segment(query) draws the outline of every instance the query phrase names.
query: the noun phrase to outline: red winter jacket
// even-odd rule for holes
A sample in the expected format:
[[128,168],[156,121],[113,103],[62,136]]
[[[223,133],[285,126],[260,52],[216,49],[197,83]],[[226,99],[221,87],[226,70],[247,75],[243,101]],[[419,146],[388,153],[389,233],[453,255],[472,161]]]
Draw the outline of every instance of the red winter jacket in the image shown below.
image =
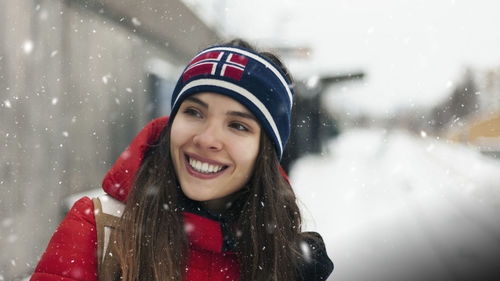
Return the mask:
[[[75,203],[52,237],[46,250],[38,264],[30,280],[53,281],[57,280],[66,281],[80,280],[97,281],[97,236],[93,202],[90,198],[84,197]],[[186,204],[183,219],[190,244],[189,263],[187,281],[210,280],[239,280],[239,265],[235,253],[229,251],[227,241],[222,237],[227,237],[227,227],[222,218],[215,217],[206,211],[196,207],[195,202],[185,198]],[[139,133],[129,146],[120,156],[103,180],[103,188],[106,193],[122,202],[126,202],[136,172],[141,164],[146,148],[157,140],[168,122],[168,117],[162,117],[152,121]],[[333,265],[327,255],[323,244],[318,234],[317,240],[310,242],[311,249],[315,249],[313,255],[314,263],[304,263],[302,271],[307,280],[325,280],[333,269]],[[288,182],[286,174],[282,171],[283,175]]]
[[[76,202],[58,228],[49,243],[30,280],[80,280],[97,281],[97,237],[93,203],[87,196]],[[217,219],[209,219],[198,214],[194,208],[188,208],[184,214],[184,220],[190,245],[190,256],[187,280],[239,280],[239,266],[236,254],[229,251],[223,251],[223,229]],[[163,117],[152,121],[143,129],[123,153],[105,177],[103,183],[103,188],[108,194],[125,203],[133,181],[133,176],[139,167],[145,150],[148,145],[156,141],[168,121],[168,117]]]

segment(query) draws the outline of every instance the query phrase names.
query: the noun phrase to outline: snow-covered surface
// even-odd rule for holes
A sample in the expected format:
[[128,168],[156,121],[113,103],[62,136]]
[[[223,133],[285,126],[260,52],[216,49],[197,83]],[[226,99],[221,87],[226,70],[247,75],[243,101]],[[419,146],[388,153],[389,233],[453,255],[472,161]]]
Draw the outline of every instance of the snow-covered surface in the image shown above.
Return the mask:
[[425,135],[414,136],[402,131],[387,132],[381,129],[352,129],[343,133],[328,145],[328,152],[321,156],[309,156],[297,161],[290,174],[297,196],[302,203],[306,229],[319,231],[325,240],[328,252],[335,265],[333,280],[339,281],[354,280],[483,280],[495,268],[499,278],[500,242],[500,161],[486,157],[468,147],[430,138]]

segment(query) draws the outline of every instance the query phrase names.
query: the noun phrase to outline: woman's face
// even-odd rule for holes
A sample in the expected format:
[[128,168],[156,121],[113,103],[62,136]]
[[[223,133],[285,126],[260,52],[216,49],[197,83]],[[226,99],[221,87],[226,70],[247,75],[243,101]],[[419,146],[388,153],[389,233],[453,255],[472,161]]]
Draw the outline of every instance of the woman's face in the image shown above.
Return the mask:
[[179,110],[173,121],[171,131],[171,153],[175,170],[183,192],[190,199],[204,202],[207,208],[216,211],[224,209],[231,198],[231,195],[247,183],[252,174],[259,147],[261,128],[253,114],[237,101],[229,97],[214,93],[199,93],[186,98],[180,106]]

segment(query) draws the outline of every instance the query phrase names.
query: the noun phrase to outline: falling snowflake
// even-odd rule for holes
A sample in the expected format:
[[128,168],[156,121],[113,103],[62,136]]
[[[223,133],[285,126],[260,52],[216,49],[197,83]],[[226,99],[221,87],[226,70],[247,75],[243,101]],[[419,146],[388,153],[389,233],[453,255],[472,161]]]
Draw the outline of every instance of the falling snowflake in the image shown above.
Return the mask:
[[111,75],[109,74],[107,74],[103,76],[102,79],[102,80],[104,84],[108,84],[109,80],[111,77]]
[[140,26],[141,24],[141,23],[138,18],[134,17],[131,19],[131,20],[134,26]]
[[194,226],[190,223],[186,223],[185,222],[184,227],[186,233],[192,233],[190,232],[194,231]]
[[29,54],[33,51],[34,45],[32,41],[31,40],[27,40],[25,41],[24,42],[22,48],[25,54]]
[[125,150],[121,155],[121,158],[124,160],[128,159],[131,155],[130,151],[129,150]]
[[304,258],[306,262],[310,262],[312,260],[311,257],[311,250],[308,244],[304,241],[303,240],[300,244],[300,248],[302,252]]

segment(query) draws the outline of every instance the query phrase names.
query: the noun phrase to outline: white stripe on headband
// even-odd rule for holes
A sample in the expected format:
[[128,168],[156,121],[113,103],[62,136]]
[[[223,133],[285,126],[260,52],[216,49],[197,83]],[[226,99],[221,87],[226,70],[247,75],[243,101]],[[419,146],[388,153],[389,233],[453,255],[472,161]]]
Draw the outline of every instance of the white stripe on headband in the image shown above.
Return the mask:
[[283,151],[281,136],[278,130],[273,118],[268,110],[262,102],[258,99],[250,92],[246,90],[246,89],[226,81],[214,79],[199,79],[188,83],[182,88],[177,97],[174,103],[174,107],[176,105],[179,99],[185,92],[191,88],[202,85],[211,85],[231,90],[237,93],[246,98],[256,106],[263,114],[270,125],[275,135],[279,145],[280,149],[280,155]]
[[292,93],[291,92],[288,84],[281,73],[270,63],[266,60],[261,57],[260,56],[245,50],[237,48],[225,47],[216,47],[205,50],[197,55],[198,56],[204,53],[213,51],[218,50],[225,51],[229,51],[239,53],[252,58],[253,59],[258,61],[263,64],[268,68],[278,77],[286,91],[288,95],[290,104],[290,108],[292,107],[293,101]]

